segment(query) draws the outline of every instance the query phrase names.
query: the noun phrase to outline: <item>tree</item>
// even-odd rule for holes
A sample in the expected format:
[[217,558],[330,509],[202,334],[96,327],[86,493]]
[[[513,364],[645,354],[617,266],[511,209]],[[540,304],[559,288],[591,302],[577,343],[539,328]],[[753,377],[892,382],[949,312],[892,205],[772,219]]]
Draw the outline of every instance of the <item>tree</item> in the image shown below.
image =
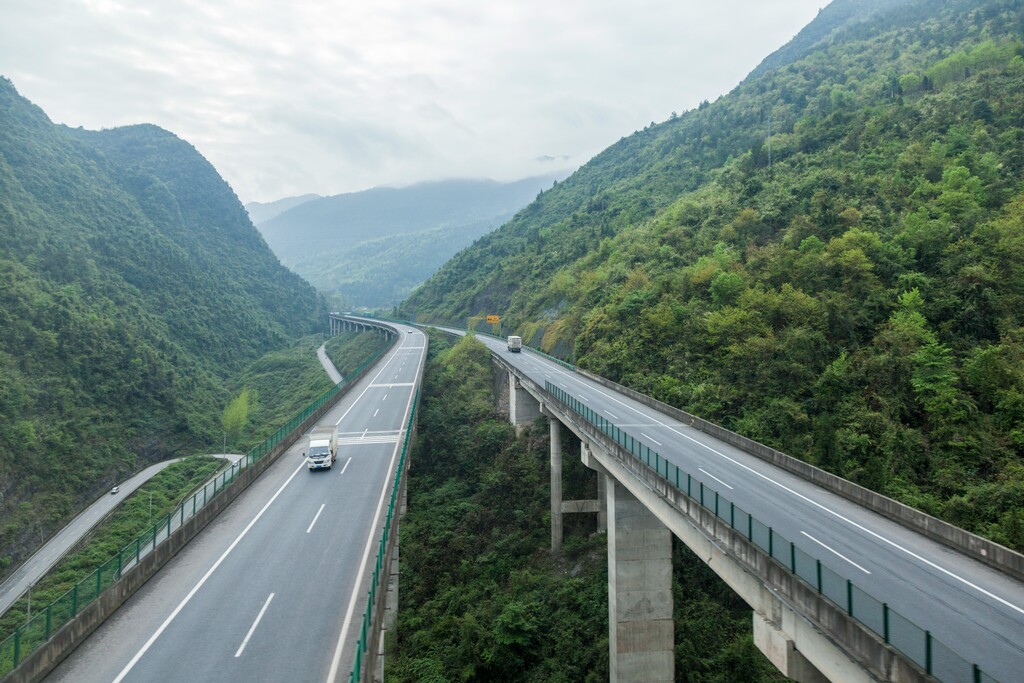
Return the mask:
[[225,408],[221,418],[226,448],[226,440],[230,436],[233,442],[238,437],[248,421],[251,404],[255,402],[256,393],[245,387],[236,398],[229,402]]

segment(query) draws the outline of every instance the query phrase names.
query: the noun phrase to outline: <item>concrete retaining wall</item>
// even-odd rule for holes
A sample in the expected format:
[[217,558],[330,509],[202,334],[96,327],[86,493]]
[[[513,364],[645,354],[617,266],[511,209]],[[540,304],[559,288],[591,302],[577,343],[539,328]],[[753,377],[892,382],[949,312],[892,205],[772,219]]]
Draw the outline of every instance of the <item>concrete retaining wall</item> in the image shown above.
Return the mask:
[[816,467],[633,390],[578,368],[578,373],[642,403],[746,452],[897,522],[910,529],[1004,572],[1020,580],[1024,580],[1024,555],[981,537]]
[[240,473],[237,479],[224,489],[168,538],[92,602],[80,611],[78,615],[55,633],[46,643],[23,660],[18,667],[4,678],[2,683],[26,683],[40,681],[76,648],[129,598],[133,595],[194,537],[214,519],[264,471],[297,441],[361,379],[373,369],[374,364],[361,372],[323,406],[304,421],[287,437],[251,467]]

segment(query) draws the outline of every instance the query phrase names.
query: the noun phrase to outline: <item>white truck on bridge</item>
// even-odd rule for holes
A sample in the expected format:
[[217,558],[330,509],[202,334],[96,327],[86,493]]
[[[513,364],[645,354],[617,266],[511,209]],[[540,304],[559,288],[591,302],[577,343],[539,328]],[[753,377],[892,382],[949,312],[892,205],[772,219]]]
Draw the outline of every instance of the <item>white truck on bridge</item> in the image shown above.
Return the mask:
[[308,470],[325,469],[331,469],[337,457],[337,428],[332,426],[327,428],[317,428],[311,433],[308,451],[306,455]]
[[522,340],[521,336],[509,336],[507,341],[508,347],[508,351],[515,353],[521,352],[522,346]]

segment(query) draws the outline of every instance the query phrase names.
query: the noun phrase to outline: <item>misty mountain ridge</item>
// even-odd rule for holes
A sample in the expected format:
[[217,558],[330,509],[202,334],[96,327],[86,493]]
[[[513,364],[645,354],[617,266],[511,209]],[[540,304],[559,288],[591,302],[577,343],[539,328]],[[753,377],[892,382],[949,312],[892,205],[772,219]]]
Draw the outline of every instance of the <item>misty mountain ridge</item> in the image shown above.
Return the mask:
[[289,209],[257,226],[282,262],[324,292],[336,296],[343,305],[377,307],[395,305],[453,255],[481,236],[500,226],[542,191],[564,177],[566,173],[554,173],[506,183],[485,179],[456,179],[424,182],[400,188],[384,187],[310,200]]
[[258,226],[259,224],[267,221],[294,207],[314,199],[320,198],[320,195],[310,193],[298,196],[282,198],[271,202],[262,202],[254,201],[246,203],[244,206],[253,224]]

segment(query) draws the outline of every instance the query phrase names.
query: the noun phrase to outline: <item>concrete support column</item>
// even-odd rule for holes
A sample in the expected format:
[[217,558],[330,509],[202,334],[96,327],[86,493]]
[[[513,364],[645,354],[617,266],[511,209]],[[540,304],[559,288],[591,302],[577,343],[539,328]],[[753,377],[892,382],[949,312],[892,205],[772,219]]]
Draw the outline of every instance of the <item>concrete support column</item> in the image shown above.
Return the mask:
[[599,475],[597,483],[598,489],[599,512],[597,514],[597,530],[600,534],[606,532],[608,528],[607,499],[607,481],[605,476]]
[[674,641],[671,540],[671,532],[628,491],[607,475],[609,598],[610,653],[610,679],[612,683],[634,681],[673,683],[674,679]]
[[541,403],[525,389],[515,375],[509,372],[509,399],[510,421],[516,428],[517,432],[523,429],[538,418],[541,414]]
[[550,442],[550,507],[551,513],[551,548],[554,553],[561,550],[563,538],[562,487],[562,454],[561,425],[557,418],[549,414]]

